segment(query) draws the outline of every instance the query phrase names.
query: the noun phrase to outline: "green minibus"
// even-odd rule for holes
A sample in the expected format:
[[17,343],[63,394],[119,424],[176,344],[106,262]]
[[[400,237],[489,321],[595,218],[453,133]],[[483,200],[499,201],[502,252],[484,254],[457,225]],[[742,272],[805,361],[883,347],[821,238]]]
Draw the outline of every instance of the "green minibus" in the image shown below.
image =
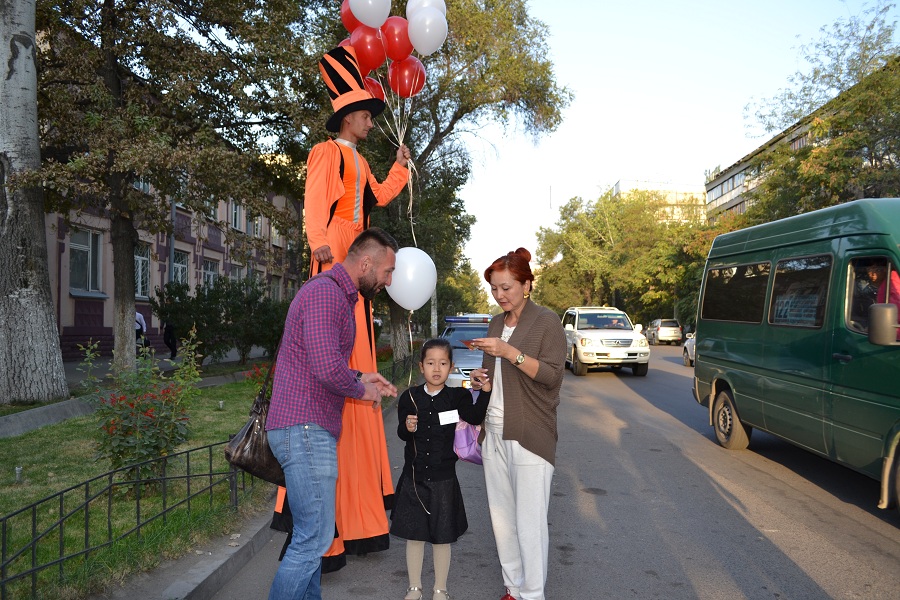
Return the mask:
[[707,410],[719,444],[730,449],[746,449],[754,427],[881,481],[880,509],[895,505],[900,494],[900,347],[897,314],[900,297],[900,199],[864,199],[717,236],[711,247],[703,276],[696,329],[694,397]]

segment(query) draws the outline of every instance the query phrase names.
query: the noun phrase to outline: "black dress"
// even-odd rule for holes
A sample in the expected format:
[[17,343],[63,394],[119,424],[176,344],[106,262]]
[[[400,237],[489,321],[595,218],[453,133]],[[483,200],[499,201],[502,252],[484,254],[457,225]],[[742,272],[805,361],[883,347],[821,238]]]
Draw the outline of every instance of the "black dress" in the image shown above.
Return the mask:
[[[465,388],[445,387],[432,398],[424,389],[424,384],[405,390],[398,402],[398,436],[406,442],[404,467],[397,484],[395,494],[395,505],[392,511],[390,533],[400,538],[442,544],[455,542],[468,528],[463,499],[455,468],[458,458],[453,450],[453,445],[456,423],[440,424],[439,413],[457,410],[460,419],[475,424],[483,423],[490,395],[489,391],[478,393],[473,404],[473,392]],[[413,434],[406,429],[406,417],[412,414],[418,416],[418,428]]]

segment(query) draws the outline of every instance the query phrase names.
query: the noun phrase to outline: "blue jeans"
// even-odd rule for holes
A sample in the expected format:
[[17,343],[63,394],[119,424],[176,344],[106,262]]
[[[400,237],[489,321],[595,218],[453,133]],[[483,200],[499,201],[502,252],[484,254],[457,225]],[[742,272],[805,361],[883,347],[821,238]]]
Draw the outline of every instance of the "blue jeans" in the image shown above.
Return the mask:
[[268,431],[269,444],[285,473],[287,496],[293,517],[292,540],[277,571],[269,593],[269,600],[321,600],[321,558],[333,542],[335,527],[335,502],[337,473],[336,440],[328,431],[312,422]]

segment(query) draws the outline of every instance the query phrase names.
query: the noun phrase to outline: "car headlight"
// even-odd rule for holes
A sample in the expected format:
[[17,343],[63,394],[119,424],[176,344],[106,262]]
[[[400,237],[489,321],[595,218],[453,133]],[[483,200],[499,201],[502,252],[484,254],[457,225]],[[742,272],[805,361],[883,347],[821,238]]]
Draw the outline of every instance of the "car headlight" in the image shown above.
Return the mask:
[[465,377],[465,375],[459,367],[455,367],[451,370],[451,374]]
[[585,346],[589,346],[592,344],[592,340],[589,338],[584,337],[580,339],[580,345],[584,347]]
[[637,339],[637,345],[640,347],[647,347],[649,346],[648,342],[646,338],[641,337],[638,341]]

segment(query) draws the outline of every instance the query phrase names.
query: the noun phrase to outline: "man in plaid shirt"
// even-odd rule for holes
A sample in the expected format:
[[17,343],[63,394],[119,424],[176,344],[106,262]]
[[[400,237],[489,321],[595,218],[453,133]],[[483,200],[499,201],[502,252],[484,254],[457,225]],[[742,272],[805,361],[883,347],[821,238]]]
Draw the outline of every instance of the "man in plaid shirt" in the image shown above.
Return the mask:
[[291,303],[279,352],[266,428],[270,445],[285,474],[288,501],[292,509],[294,525],[292,539],[274,579],[269,596],[270,600],[299,599],[320,600],[321,557],[328,549],[334,536],[337,467],[336,446],[341,430],[341,415],[345,397],[373,401],[373,411],[379,408],[383,396],[396,397],[397,389],[377,372],[363,373],[348,368],[355,337],[354,309],[360,294],[369,300],[390,283],[396,260],[397,242],[383,230],[373,227],[359,234],[349,248],[347,258],[327,272],[312,278],[302,286]]

